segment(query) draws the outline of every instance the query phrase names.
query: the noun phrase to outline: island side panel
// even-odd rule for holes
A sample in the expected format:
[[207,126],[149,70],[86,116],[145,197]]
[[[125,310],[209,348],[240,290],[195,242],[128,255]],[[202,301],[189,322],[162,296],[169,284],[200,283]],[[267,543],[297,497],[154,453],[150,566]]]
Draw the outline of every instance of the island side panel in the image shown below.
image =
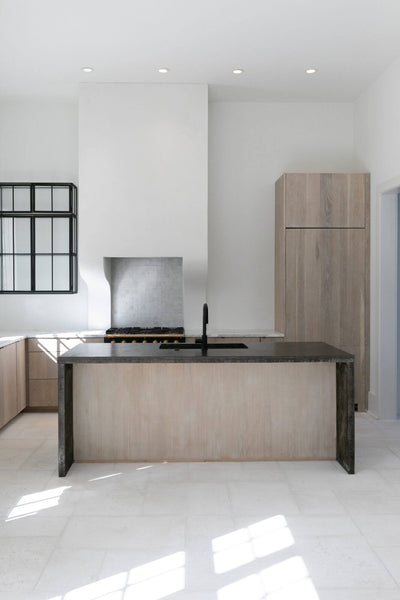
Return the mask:
[[354,362],[337,363],[336,369],[337,389],[337,460],[349,474],[354,474],[355,470],[355,426],[354,403],[355,399],[354,388]]
[[74,460],[88,461],[225,460],[265,460],[336,459],[336,396],[335,363],[246,363],[90,364],[74,364]]
[[73,368],[72,364],[59,364],[58,369],[58,435],[59,439],[58,448],[58,467],[59,477],[64,477],[67,473],[74,459],[73,410],[73,400],[72,396],[73,390]]

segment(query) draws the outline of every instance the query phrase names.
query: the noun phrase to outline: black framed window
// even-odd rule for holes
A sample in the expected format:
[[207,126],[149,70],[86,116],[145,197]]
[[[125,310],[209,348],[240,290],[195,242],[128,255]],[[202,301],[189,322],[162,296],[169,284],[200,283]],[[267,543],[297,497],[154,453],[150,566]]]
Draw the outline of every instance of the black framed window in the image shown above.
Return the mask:
[[0,293],[6,294],[31,293],[77,293],[77,187],[72,183],[0,183]]

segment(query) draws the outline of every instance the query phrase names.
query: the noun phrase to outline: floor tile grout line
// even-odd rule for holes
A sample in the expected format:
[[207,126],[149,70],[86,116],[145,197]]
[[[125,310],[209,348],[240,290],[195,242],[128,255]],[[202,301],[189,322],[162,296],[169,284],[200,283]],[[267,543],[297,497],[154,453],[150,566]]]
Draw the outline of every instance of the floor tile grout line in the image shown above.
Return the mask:
[[[394,577],[377,554],[376,548],[378,548],[377,544],[370,543],[357,524],[349,510],[340,499],[340,493],[348,489],[349,492],[356,491],[349,488],[338,489],[335,486],[335,482],[333,481],[330,487],[324,488],[331,492],[344,510],[344,515],[346,516],[359,532],[361,537],[366,544],[370,551],[372,556],[376,559],[378,559],[377,562],[390,577],[390,580],[394,580]],[[231,494],[230,485],[235,485],[236,481],[231,480],[222,482],[226,488],[227,492],[230,510],[230,514],[226,514],[225,516],[231,516],[231,518],[235,518],[233,511],[232,497]],[[292,488],[293,484],[289,479],[286,472],[280,464],[278,464],[280,472],[283,472],[284,482],[291,494],[300,491]],[[62,536],[65,529],[73,516],[73,513],[65,518],[65,521],[63,530],[58,536],[54,536],[57,540],[57,544]],[[141,505],[143,505],[145,501],[145,490],[147,489],[148,481],[143,488],[140,488],[141,498]],[[299,517],[308,516],[302,512],[297,501],[295,501],[295,504],[299,510]],[[185,547],[186,545],[186,541],[188,516],[186,514],[185,519]],[[360,489],[360,492],[365,492],[367,494],[374,491],[379,491],[375,488],[367,490]],[[245,486],[251,483],[258,483],[255,479],[254,481],[239,481]],[[141,514],[137,515],[133,515],[133,518],[144,516],[148,516],[153,518],[158,515],[144,515]],[[162,483],[169,483],[173,485],[176,482],[159,482],[155,480],[153,482],[156,486]],[[189,476],[187,481],[182,481],[182,483],[188,484],[195,483],[189,479]],[[201,518],[207,517],[212,515],[218,517],[214,511],[213,513],[205,515]],[[379,468],[373,471],[376,475],[380,476]],[[263,483],[283,483],[282,481],[276,482],[271,482],[264,480]],[[386,448],[386,452],[395,454],[390,448]],[[53,473],[49,478],[46,484],[50,482],[54,475],[54,470]],[[217,483],[214,479],[213,481],[206,482],[202,481],[201,483]],[[332,537],[328,535],[318,536],[319,538]],[[328,515],[317,515],[318,517],[323,518]],[[399,584],[395,581],[397,591],[399,587]],[[306,537],[314,538],[315,536],[311,535]],[[105,554],[108,551],[104,549],[102,550]],[[193,514],[193,516],[202,516],[202,515]],[[99,489],[99,493],[105,490]],[[175,517],[178,515],[170,515],[171,517]],[[54,553],[55,549],[53,549],[51,555]],[[321,585],[319,589],[324,589]],[[393,515],[384,515],[389,517]],[[348,589],[346,587],[339,589]],[[340,515],[331,515],[334,516],[342,516]],[[262,477],[261,472],[259,477]],[[347,535],[342,536],[347,538]],[[105,559],[103,555],[103,562]],[[353,534],[353,536],[358,537]]]
[[355,527],[359,532],[362,538],[368,547],[381,565],[388,574],[393,581],[397,588],[400,588],[399,584],[376,552],[374,546],[370,543],[368,539],[364,534],[359,526],[350,513],[348,513],[348,516],[353,523]]

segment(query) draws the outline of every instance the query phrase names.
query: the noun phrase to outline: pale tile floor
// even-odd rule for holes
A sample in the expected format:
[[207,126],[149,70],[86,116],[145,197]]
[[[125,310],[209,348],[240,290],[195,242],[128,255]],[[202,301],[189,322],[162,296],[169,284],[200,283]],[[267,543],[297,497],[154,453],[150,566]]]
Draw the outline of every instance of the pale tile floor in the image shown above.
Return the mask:
[[115,464],[74,464],[66,478],[57,478],[57,415],[22,414],[0,432],[0,600],[270,600],[400,600],[400,422],[377,422],[364,415],[357,416],[356,475],[348,476],[336,462]]

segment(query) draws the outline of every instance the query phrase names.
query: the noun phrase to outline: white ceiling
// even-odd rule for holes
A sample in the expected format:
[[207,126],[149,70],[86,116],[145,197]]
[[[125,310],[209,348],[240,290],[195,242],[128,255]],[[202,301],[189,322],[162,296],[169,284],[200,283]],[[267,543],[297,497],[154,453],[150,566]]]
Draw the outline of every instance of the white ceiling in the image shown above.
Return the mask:
[[[213,100],[296,101],[352,101],[393,61],[400,56],[400,0],[0,0],[0,97],[26,95],[76,97],[79,82],[135,82],[206,83],[210,85],[210,95]],[[305,76],[305,69],[311,66],[319,68],[315,76]],[[156,71],[161,65],[170,68],[168,75],[161,75]],[[240,76],[232,75],[234,67],[242,67],[246,72]],[[83,74],[82,66],[92,66],[96,70],[90,74]]]

